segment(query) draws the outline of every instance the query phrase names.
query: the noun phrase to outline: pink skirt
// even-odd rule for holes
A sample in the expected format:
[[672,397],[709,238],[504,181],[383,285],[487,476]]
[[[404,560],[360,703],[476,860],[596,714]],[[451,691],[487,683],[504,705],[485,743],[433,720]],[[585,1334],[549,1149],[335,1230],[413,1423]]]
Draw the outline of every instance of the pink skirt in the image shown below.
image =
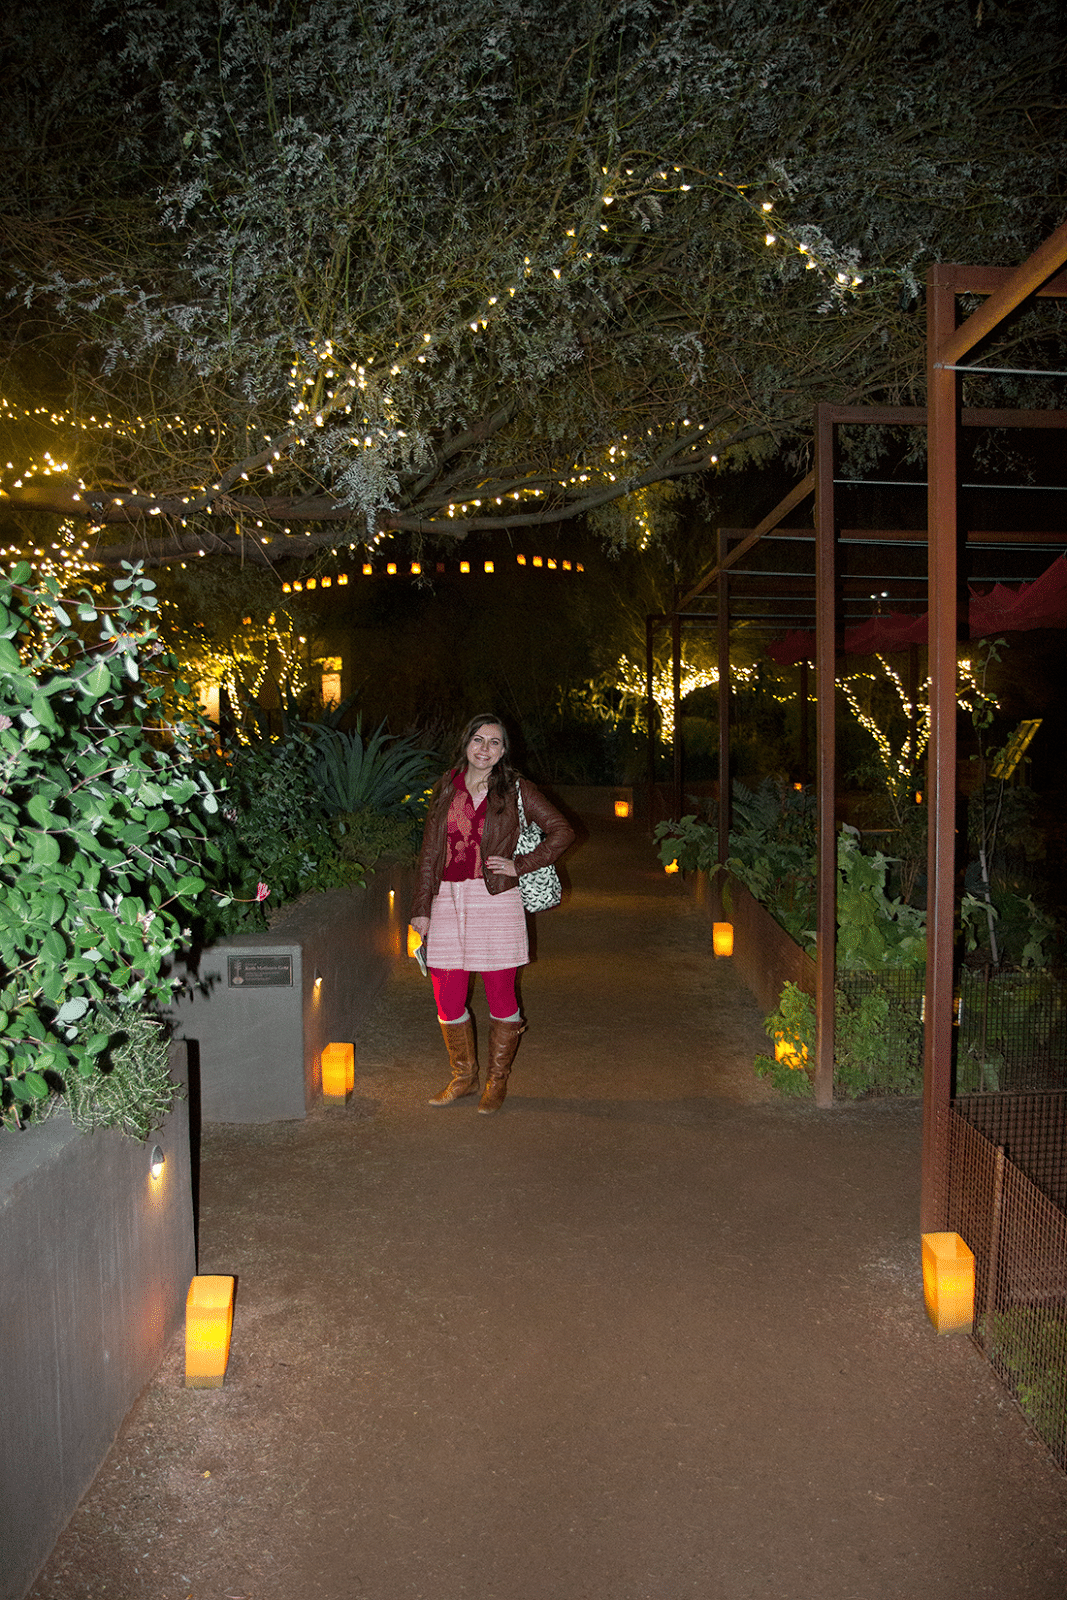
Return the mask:
[[443,882],[432,902],[426,954],[428,965],[434,968],[482,973],[522,966],[528,962],[529,951],[524,909],[518,886],[493,896],[480,877],[459,882]]

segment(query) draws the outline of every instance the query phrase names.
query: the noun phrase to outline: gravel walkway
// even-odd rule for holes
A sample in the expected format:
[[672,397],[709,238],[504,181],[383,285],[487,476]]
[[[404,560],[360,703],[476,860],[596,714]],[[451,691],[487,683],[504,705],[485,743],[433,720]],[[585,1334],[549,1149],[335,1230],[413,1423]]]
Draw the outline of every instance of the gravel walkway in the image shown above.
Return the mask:
[[1057,1471],[967,1339],[937,1339],[923,1314],[918,1233],[919,1108],[911,1103],[839,1108],[828,1114],[781,1104],[751,1073],[752,1056],[764,1043],[758,1012],[726,963],[710,958],[707,925],[680,882],[662,875],[641,835],[595,825],[567,859],[573,891],[564,907],[537,920],[538,953],[522,985],[529,1024],[503,1111],[487,1119],[468,1101],[438,1112],[425,1103],[446,1077],[428,985],[404,960],[357,1046],[357,1095],[347,1108],[315,1111],[304,1123],[204,1130],[199,1270],[239,1275],[231,1362],[224,1390],[185,1390],[181,1339],[176,1340],[32,1592],[33,1600],[748,1600],[1063,1600],[1067,1592],[1067,1478]]

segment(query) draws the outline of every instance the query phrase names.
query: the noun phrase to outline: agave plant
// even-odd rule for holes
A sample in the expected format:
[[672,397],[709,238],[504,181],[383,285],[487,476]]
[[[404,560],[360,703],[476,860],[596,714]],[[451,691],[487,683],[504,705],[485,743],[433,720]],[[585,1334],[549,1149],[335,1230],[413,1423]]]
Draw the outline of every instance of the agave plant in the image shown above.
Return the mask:
[[370,811],[382,816],[416,814],[421,810],[439,764],[437,757],[406,736],[386,735],[384,722],[364,741],[361,717],[354,730],[347,733],[320,723],[314,727],[315,753],[314,773],[324,805],[331,816]]

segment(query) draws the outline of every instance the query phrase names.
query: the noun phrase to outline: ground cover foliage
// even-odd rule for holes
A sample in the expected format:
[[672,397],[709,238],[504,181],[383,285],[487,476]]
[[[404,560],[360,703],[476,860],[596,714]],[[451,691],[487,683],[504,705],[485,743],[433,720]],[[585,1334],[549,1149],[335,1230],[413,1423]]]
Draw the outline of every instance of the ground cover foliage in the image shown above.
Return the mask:
[[[923,272],[935,260],[1019,262],[1063,217],[1065,17],[1058,5],[934,0],[922,7],[752,0],[476,0],[460,10],[442,0],[203,1],[178,7],[155,0],[8,9],[7,121],[2,186],[7,238],[5,348],[9,398],[52,407],[28,421],[13,403],[5,420],[66,468],[4,478],[11,506],[87,517],[114,529],[113,553],[139,535],[154,552],[231,549],[256,560],[395,530],[439,537],[585,514],[611,539],[645,536],[671,508],[654,491],[807,438],[813,400],[922,401],[924,364]],[[1042,329],[1019,322],[1006,334],[1019,368],[1039,363],[1041,340],[1059,339],[1060,312],[1046,306]],[[990,380],[972,377],[967,399],[980,404]],[[1015,378],[996,387],[1001,403],[1023,392]]]

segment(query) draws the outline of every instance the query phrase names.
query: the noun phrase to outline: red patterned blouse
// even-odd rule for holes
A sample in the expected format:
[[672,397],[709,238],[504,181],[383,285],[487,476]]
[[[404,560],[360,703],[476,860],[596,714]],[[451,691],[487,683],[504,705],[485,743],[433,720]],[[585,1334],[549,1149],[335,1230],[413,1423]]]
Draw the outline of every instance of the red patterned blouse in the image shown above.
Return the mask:
[[486,813],[487,796],[483,795],[476,807],[468,791],[462,771],[457,771],[453,780],[454,790],[448,814],[446,856],[442,881],[457,882],[477,878],[481,872],[479,849]]

